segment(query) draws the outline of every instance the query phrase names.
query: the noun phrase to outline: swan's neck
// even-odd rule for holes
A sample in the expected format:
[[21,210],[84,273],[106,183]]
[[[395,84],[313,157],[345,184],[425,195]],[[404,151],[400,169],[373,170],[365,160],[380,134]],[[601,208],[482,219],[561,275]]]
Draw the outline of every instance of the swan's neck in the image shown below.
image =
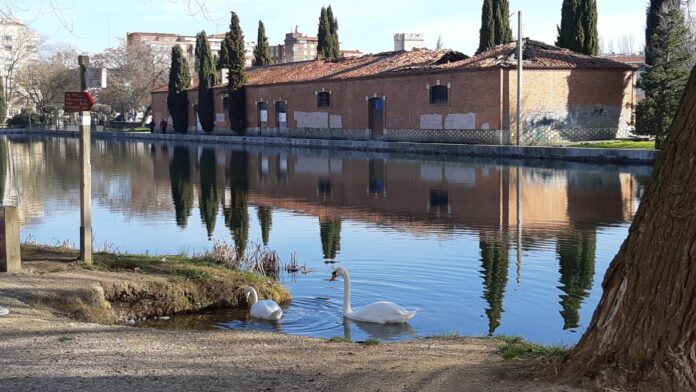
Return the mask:
[[258,302],[258,296],[256,291],[252,288],[250,291],[249,306],[253,305]]
[[352,312],[350,297],[350,292],[351,288],[350,279],[348,272],[346,271],[343,276],[344,280],[344,292],[343,311],[343,315],[345,316]]

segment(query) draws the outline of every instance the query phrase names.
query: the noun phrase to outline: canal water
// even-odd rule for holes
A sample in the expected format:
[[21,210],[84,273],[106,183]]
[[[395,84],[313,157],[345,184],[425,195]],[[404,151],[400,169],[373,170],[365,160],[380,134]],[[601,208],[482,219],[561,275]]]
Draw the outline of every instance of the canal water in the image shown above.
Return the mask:
[[[170,328],[216,328],[273,330],[291,334],[321,337],[343,336],[360,341],[370,337],[390,341],[453,333],[468,335],[521,335],[535,342],[574,344],[588,324],[601,295],[601,279],[626,235],[651,171],[650,167],[464,158],[459,159],[355,152],[94,140],[93,145],[93,225],[96,249],[154,254],[197,253],[211,247],[214,240],[224,241],[242,248],[261,243],[277,251],[285,263],[294,252],[300,265],[307,266],[307,273],[283,274],[280,279],[294,295],[279,323],[251,321],[243,311],[179,317],[147,324]],[[0,139],[0,196],[4,204],[19,205],[22,239],[48,244],[79,243],[79,165],[77,140],[64,138],[8,137]],[[327,281],[336,265],[349,269],[352,280],[352,301],[354,308],[378,300],[390,300],[419,313],[408,324],[385,326],[347,321],[341,317],[343,283]]]

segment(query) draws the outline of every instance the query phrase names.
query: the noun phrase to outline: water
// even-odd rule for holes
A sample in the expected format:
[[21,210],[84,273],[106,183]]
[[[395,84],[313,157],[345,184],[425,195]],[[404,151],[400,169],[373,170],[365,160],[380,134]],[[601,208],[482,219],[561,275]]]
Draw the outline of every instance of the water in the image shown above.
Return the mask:
[[[294,297],[280,323],[267,323],[248,319],[246,312],[235,311],[193,316],[175,316],[169,321],[149,322],[167,328],[220,328],[270,330],[316,337],[345,336],[357,341],[372,337],[389,341],[449,333],[469,335],[520,335],[537,342],[572,344],[582,335],[600,298],[602,277],[626,235],[651,169],[646,167],[475,159],[422,158],[399,155],[251,147],[97,141],[93,143],[93,223],[96,249],[156,254],[200,252],[210,247],[212,239],[236,243],[240,246],[266,241],[286,262],[294,251],[299,262],[312,270],[309,274],[283,275],[282,280]],[[11,137],[0,140],[0,195],[5,203],[19,204],[22,238],[53,244],[68,242],[79,244],[79,174],[78,145],[75,139]],[[385,326],[344,321],[341,315],[343,283],[327,281],[336,265],[349,269],[352,279],[352,300],[354,308],[378,300],[391,300],[407,308],[417,308],[420,312],[407,325]]]

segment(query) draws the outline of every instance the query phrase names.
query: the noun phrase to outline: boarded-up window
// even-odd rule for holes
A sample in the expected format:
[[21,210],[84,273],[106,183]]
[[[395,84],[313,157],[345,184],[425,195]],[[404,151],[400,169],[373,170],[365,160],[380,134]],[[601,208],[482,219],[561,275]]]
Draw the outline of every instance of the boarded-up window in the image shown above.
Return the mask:
[[321,92],[317,94],[317,106],[320,108],[327,108],[331,106],[331,94],[327,92]]
[[439,85],[437,86],[432,86],[430,90],[430,104],[448,104],[448,87]]

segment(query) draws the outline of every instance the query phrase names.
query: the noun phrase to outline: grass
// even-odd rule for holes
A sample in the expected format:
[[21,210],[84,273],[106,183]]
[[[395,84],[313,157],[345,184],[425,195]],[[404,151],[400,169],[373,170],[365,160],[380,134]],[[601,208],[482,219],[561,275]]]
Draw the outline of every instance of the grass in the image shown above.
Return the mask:
[[380,344],[380,342],[378,339],[374,338],[368,338],[368,339],[360,343],[366,346],[374,346]]
[[333,343],[351,343],[351,340],[345,337],[341,336],[334,336],[330,338],[326,341]]
[[61,336],[57,338],[57,341],[62,343],[65,342],[70,341],[75,339],[72,337],[65,336]]
[[655,141],[643,141],[635,140],[637,141],[625,140],[617,140],[615,141],[593,142],[586,142],[573,145],[573,147],[592,148],[619,149],[655,149]]
[[507,359],[526,358],[524,359],[534,358],[558,356],[566,354],[568,350],[568,347],[559,345],[546,346],[530,342],[520,337],[496,337],[495,340],[501,342],[500,349],[500,353],[503,358]]

